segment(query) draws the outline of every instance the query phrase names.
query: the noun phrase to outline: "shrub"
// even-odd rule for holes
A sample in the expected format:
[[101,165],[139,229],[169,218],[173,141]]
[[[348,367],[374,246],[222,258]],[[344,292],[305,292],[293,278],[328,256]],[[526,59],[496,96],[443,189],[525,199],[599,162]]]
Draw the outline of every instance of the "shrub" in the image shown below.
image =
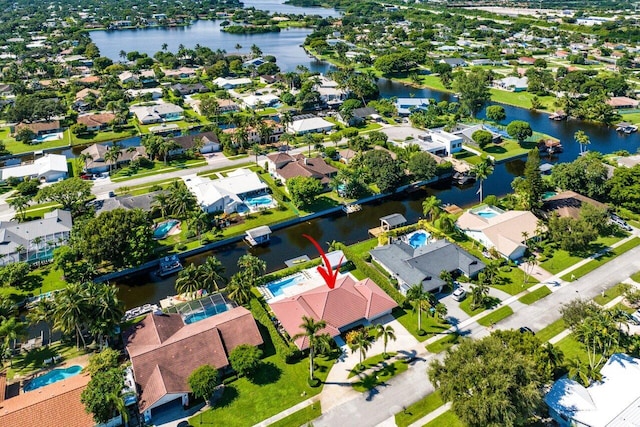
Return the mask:
[[246,344],[242,344],[234,349],[229,356],[229,360],[233,369],[239,374],[245,376],[250,376],[255,372],[260,365],[260,360],[262,356],[262,352],[259,348]]
[[188,239],[192,238],[196,236],[196,232],[193,230],[187,230],[186,234],[185,235]]
[[258,299],[255,298],[250,301],[250,309],[256,321],[266,328],[269,333],[272,342],[278,355],[287,363],[292,363],[298,359],[300,355],[299,350],[287,342],[285,340],[276,329],[265,308]]

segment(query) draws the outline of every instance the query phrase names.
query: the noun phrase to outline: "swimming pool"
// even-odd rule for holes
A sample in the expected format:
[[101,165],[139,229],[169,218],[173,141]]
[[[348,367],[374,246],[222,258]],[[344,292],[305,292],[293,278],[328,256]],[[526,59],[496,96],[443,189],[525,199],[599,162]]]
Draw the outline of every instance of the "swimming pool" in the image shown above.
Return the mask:
[[494,206],[485,205],[480,207],[479,207],[471,211],[474,214],[480,217],[485,218],[487,219],[492,218],[505,212]]
[[48,141],[58,140],[62,139],[62,133],[50,133],[52,134],[47,134],[36,137],[33,141],[40,143]]
[[285,277],[269,283],[264,286],[274,297],[279,296],[283,294],[283,290],[289,287],[297,285],[305,281],[307,279],[303,273],[297,273],[293,275]]
[[268,195],[264,195],[262,196],[254,197],[245,199],[244,202],[246,205],[251,207],[264,206],[269,205],[273,203],[273,199],[272,196]]
[[551,191],[547,191],[542,194],[542,200],[546,200],[558,194],[556,193],[558,192]]
[[159,224],[153,232],[153,238],[156,239],[164,239],[172,228],[176,225],[181,221],[175,220],[169,220]]
[[486,218],[490,218],[494,217],[498,215],[498,213],[492,210],[484,210],[476,212],[475,213],[475,214],[481,217]]
[[82,367],[78,365],[74,365],[64,369],[60,368],[53,369],[49,372],[30,381],[24,388],[25,392],[31,391],[57,382],[77,375],[82,371]]
[[431,236],[427,231],[419,230],[407,235],[407,243],[415,249],[425,245],[428,241]]
[[195,311],[185,315],[183,319],[185,324],[191,324],[205,319],[224,312],[228,311],[233,306],[230,304],[226,304],[219,304],[211,305],[207,306],[204,310]]

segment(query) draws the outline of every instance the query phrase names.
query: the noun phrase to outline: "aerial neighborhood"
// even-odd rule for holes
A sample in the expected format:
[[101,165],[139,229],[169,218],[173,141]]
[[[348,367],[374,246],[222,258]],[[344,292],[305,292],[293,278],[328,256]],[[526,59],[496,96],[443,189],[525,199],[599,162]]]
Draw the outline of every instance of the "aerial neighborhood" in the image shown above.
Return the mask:
[[40,2],[2,1],[0,29],[0,426],[50,427],[119,426],[470,426],[640,426],[640,139],[640,40],[637,8],[619,0],[525,4],[497,2],[361,2],[288,0],[284,3],[226,0],[139,3],[131,0]]

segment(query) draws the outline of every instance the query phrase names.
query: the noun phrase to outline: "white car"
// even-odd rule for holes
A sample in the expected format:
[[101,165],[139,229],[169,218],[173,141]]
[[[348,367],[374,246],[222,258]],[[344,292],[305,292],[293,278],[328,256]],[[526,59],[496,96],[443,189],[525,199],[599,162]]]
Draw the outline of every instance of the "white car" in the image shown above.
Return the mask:
[[462,288],[460,287],[456,289],[452,294],[453,299],[457,301],[462,301],[466,296],[466,291]]

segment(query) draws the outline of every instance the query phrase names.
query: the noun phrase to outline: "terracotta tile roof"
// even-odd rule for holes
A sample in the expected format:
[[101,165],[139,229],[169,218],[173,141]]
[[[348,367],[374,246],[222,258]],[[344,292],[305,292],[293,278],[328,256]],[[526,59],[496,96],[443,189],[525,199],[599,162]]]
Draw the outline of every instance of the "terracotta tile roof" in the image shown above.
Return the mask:
[[126,348],[130,356],[136,382],[140,387],[140,412],[152,406],[166,394],[190,392],[187,379],[193,370],[204,364],[209,364],[219,369],[229,366],[227,354],[240,344],[261,345],[263,341],[254,319],[249,311],[241,306],[186,326],[179,314],[149,315],[125,334]]
[[60,123],[57,119],[53,121],[42,122],[28,123],[19,123],[16,127],[16,133],[23,128],[27,128],[31,129],[34,133],[39,134],[37,133],[55,130],[60,130]]
[[98,83],[100,82],[100,77],[98,76],[88,76],[78,80],[79,82],[87,84]]
[[[320,332],[329,334],[333,337],[339,335],[342,328],[364,319],[370,320],[388,312],[397,306],[394,300],[389,297],[375,282],[368,278],[357,282],[349,274],[339,278],[333,290],[325,286],[312,289],[301,294],[280,300],[269,305],[284,328],[291,337],[301,332],[300,326],[303,316],[325,321],[328,325]],[[295,344],[301,349],[308,348],[308,339],[304,337],[296,340]]]
[[6,388],[6,373],[2,372],[1,374],[0,372],[0,403],[4,401],[5,400]]
[[[277,174],[285,180],[298,176],[303,176],[312,177],[318,179],[324,184],[328,184],[332,175],[337,172],[337,169],[329,165],[321,158],[306,158],[304,155],[300,154],[294,157],[295,160],[287,163],[277,169]],[[277,154],[278,158],[283,155]]]
[[80,400],[81,393],[86,387],[90,379],[89,375],[81,374],[29,392],[24,393],[0,403],[0,426],[38,427],[91,427],[95,425],[91,414],[88,414]]
[[559,193],[545,200],[543,204],[542,209],[550,213],[553,211],[562,217],[571,217],[575,219],[578,219],[580,215],[580,210],[583,203],[587,203],[601,209],[607,209],[606,205],[590,198],[574,192],[572,191],[567,191]]
[[94,114],[79,116],[76,122],[85,124],[88,127],[102,126],[107,124],[116,118],[115,114],[110,113],[103,113],[99,114]]

